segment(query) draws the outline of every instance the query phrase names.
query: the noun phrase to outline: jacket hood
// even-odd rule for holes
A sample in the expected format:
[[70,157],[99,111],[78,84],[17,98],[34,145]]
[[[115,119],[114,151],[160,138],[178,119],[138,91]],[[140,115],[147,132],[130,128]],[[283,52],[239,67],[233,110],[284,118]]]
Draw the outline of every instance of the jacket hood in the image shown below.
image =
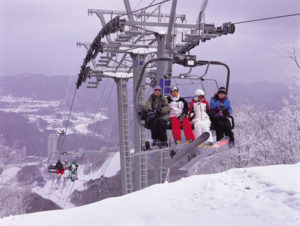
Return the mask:
[[180,95],[179,93],[177,97],[173,97],[170,93],[170,97],[172,101],[178,101],[180,99]]

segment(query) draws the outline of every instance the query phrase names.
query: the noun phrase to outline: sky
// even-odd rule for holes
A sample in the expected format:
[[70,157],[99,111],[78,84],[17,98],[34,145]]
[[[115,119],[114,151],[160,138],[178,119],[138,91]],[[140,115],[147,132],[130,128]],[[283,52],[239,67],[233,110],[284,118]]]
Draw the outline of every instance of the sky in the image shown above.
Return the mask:
[[[0,0],[0,76],[14,75],[23,73],[53,75],[78,75],[85,53],[85,49],[76,47],[76,41],[92,41],[101,28],[100,21],[96,15],[88,16],[87,9],[105,9],[124,10],[123,0],[4,0]],[[291,60],[278,58],[278,51],[274,47],[280,44],[293,43],[300,39],[300,16],[294,17],[237,25],[236,32],[232,35],[223,36],[201,44],[191,53],[197,55],[197,59],[223,61],[229,65],[232,73],[231,82],[252,82],[265,80],[289,82],[289,75],[297,73],[297,69]],[[214,23],[218,26],[225,22],[236,22],[253,19],[296,13],[300,13],[300,0],[294,0],[276,1],[272,0],[209,0],[205,18],[206,23]],[[194,23],[201,6],[201,0],[178,0],[177,12],[187,14],[189,23]],[[136,6],[140,0],[131,0],[132,8],[140,8],[143,4]],[[165,8],[168,12],[171,3],[167,3]]]

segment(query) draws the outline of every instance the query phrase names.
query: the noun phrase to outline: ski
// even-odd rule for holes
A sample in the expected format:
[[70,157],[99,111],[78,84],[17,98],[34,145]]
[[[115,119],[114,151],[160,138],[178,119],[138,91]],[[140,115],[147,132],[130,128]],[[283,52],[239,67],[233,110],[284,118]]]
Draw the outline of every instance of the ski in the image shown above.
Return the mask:
[[217,149],[229,143],[229,137],[224,137],[224,138],[214,143],[214,144],[207,148],[208,149]]
[[[229,138],[226,137],[221,140],[215,143],[216,145],[215,146],[213,145],[208,148],[200,150],[197,150],[196,155],[196,157],[192,159],[192,160],[188,162],[180,168],[178,169],[181,170],[189,170],[197,164],[202,159],[206,157],[208,157],[229,149],[227,145],[229,142]],[[249,141],[249,142],[242,144],[236,145],[233,147],[231,148],[235,148],[246,145],[253,144],[254,141]],[[224,140],[228,139],[226,140],[228,140],[227,142],[223,141]]]
[[196,157],[192,159],[180,168],[180,170],[188,170],[190,169],[200,161],[201,159],[217,153],[221,151],[225,145],[229,143],[229,138],[227,137],[225,137],[219,141],[216,142],[212,145],[207,148],[202,148],[202,147],[195,150]]
[[178,145],[173,149],[176,153],[173,157],[173,158],[166,162],[161,168],[169,168],[187,154],[191,152],[201,144],[206,141],[209,137],[211,135],[207,132],[202,133],[197,139],[192,142],[192,143],[184,145]]

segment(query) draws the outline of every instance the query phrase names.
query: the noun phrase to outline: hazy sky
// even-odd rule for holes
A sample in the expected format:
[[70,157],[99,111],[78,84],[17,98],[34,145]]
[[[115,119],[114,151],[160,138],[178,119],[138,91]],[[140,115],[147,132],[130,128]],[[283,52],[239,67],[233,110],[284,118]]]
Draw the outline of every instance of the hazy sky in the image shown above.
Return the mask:
[[[23,73],[42,73],[48,75],[71,75],[78,74],[85,54],[85,49],[76,47],[76,41],[92,41],[101,27],[99,19],[95,15],[87,16],[87,9],[92,8],[124,10],[123,0],[0,0],[0,75],[11,75]],[[297,69],[290,60],[274,57],[279,54],[274,48],[277,44],[293,43],[300,39],[300,16],[260,22],[237,25],[235,34],[214,39],[198,46],[192,53],[197,55],[198,59],[225,61],[232,69],[232,82],[243,82],[267,80],[280,81],[286,80],[289,73],[297,73]],[[206,12],[206,23],[214,23],[218,26],[225,22],[235,22],[252,19],[295,13],[300,13],[300,0],[210,0]],[[188,15],[188,22],[195,23],[202,1],[198,0],[178,0],[177,13],[184,13]],[[132,0],[133,8],[140,0]]]

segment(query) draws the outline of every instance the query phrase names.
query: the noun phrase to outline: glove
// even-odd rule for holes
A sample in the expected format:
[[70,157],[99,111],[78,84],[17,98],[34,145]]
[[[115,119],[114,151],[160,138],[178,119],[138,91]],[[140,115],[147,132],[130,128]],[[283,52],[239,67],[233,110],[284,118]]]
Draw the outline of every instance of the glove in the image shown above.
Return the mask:
[[222,112],[224,116],[229,116],[230,115],[228,109],[224,109]]
[[182,113],[178,118],[181,123],[183,122],[186,117],[186,114],[184,113]]
[[149,110],[147,113],[148,119],[152,119],[155,118],[155,117],[157,113],[157,111],[155,110]]
[[190,112],[189,119],[190,120],[191,120],[195,117],[195,113],[193,111],[191,114]]
[[156,111],[157,115],[163,114],[162,113],[162,112],[161,108],[157,108]]
[[218,108],[210,109],[208,113],[210,117],[211,117],[215,116],[218,112],[219,114],[219,109],[220,111],[219,107],[216,107]]

